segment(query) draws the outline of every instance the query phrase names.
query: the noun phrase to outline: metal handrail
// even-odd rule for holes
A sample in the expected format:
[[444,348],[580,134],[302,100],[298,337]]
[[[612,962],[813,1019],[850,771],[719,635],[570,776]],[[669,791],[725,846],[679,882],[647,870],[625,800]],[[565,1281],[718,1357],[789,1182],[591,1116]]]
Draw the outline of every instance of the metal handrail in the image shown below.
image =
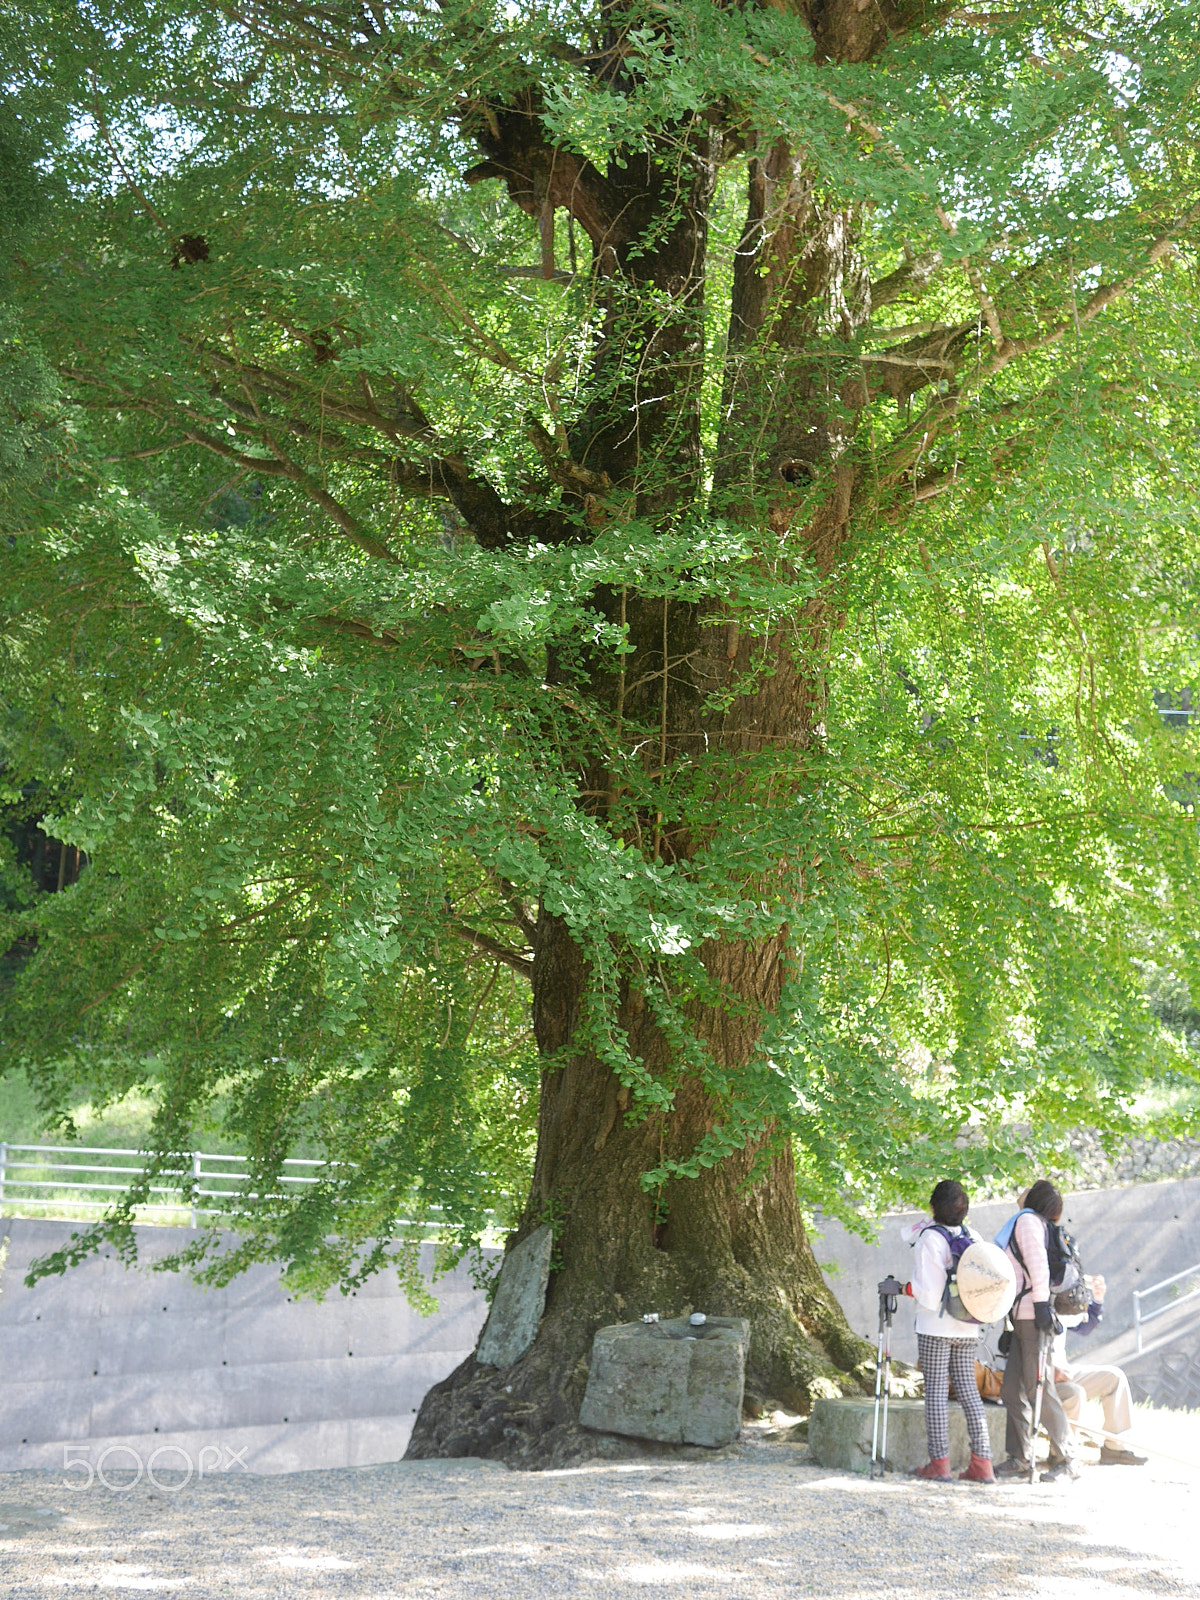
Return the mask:
[[62,1146],[37,1144],[23,1144],[7,1142],[3,1145],[5,1150],[38,1151],[57,1153],[70,1151],[81,1154],[91,1154],[132,1156],[145,1155],[150,1153],[142,1149],[107,1147]]
[[[130,1186],[126,1184],[108,1184],[97,1182],[89,1182],[77,1185],[71,1185],[59,1180],[33,1180],[11,1179],[5,1178],[6,1187],[15,1187],[41,1189],[56,1189],[76,1187],[101,1192],[125,1192]],[[147,1189],[147,1193],[176,1194],[181,1192],[177,1186],[151,1185]]]
[[[56,1154],[70,1153],[121,1156],[146,1156],[154,1153],[143,1149],[130,1149],[111,1147],[92,1147],[23,1144],[4,1142],[3,1151],[41,1152]],[[249,1158],[239,1154],[221,1154],[189,1151],[175,1154],[185,1154],[192,1161],[198,1157],[204,1161],[247,1162]],[[326,1161],[319,1158],[285,1158],[283,1166],[334,1166],[340,1163]],[[75,1166],[75,1163],[63,1163],[62,1166]],[[182,1172],[188,1169],[180,1168],[171,1170]]]
[[[135,1177],[147,1172],[145,1161],[139,1166],[47,1160],[12,1160],[12,1154],[54,1156],[72,1155],[146,1158],[153,1153],[140,1149],[0,1143],[0,1204],[42,1209],[55,1207],[105,1209],[112,1201],[88,1196],[124,1193],[130,1186],[129,1182],[107,1183],[86,1174]],[[176,1201],[148,1199],[136,1209],[149,1213],[190,1213],[191,1226],[196,1226],[201,1216],[236,1215],[241,1204],[268,1198],[283,1198],[279,1190],[268,1195],[243,1188],[215,1189],[204,1186],[202,1180],[233,1185],[243,1184],[250,1178],[247,1156],[194,1151],[176,1153],[190,1164],[160,1169],[153,1176],[167,1178],[190,1176],[194,1181],[189,1199],[184,1201],[182,1186],[151,1183],[147,1195],[180,1196]],[[282,1186],[315,1186],[321,1182],[319,1175],[281,1171],[276,1180]],[[343,1164],[314,1158],[284,1158],[283,1168],[333,1169]],[[437,1227],[437,1220],[396,1219],[398,1227]],[[52,1179],[15,1176],[21,1171],[53,1172],[64,1175]],[[241,1171],[212,1170],[208,1163],[239,1164]],[[228,1203],[219,1208],[197,1205],[197,1201],[216,1198]],[[55,1197],[29,1191],[70,1190]],[[434,1204],[429,1210],[440,1214],[443,1208]]]
[[[5,1160],[6,1171],[21,1169],[29,1170],[79,1172],[123,1173],[140,1174],[146,1169],[141,1167],[52,1162],[18,1162]],[[160,1168],[161,1176],[176,1176],[191,1172],[190,1168]],[[11,1180],[21,1183],[33,1180]]]
[[1142,1331],[1144,1325],[1178,1307],[1200,1297],[1200,1287],[1149,1312],[1142,1312],[1141,1300],[1184,1279],[1200,1277],[1200,1262],[1142,1290],[1133,1291],[1134,1313],[1134,1323],[1136,1338],[1136,1353],[1143,1354]]

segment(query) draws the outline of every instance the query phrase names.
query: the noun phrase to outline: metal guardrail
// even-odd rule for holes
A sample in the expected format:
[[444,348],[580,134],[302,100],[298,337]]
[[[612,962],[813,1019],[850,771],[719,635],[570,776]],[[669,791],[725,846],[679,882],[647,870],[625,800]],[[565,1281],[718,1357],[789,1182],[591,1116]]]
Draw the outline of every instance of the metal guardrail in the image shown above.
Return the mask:
[[1168,1303],[1147,1312],[1142,1310],[1142,1300],[1185,1279],[1200,1279],[1200,1263],[1146,1288],[1133,1292],[1134,1314],[1134,1324],[1136,1336],[1136,1350],[1139,1355],[1143,1353],[1142,1330],[1144,1325],[1186,1303],[1200,1297],[1200,1286],[1181,1296],[1173,1296]]
[[[148,1152],[135,1149],[0,1143],[0,1212],[13,1208],[42,1211],[103,1210],[147,1171]],[[265,1198],[276,1198],[298,1187],[315,1185],[322,1180],[316,1169],[329,1169],[339,1164],[316,1159],[286,1158],[278,1181],[283,1188],[269,1196],[247,1189],[249,1162],[245,1156],[192,1152],[180,1153],[189,1165],[162,1169],[155,1176],[167,1181],[150,1184],[149,1194],[162,1197],[138,1205],[136,1211],[162,1218],[187,1216],[193,1228],[201,1218],[236,1214],[246,1203]],[[397,1219],[397,1226],[435,1228],[437,1223]],[[191,1178],[190,1192],[186,1196],[183,1185],[168,1180]],[[92,1162],[61,1158],[100,1157]],[[139,1164],[127,1164],[133,1157]]]

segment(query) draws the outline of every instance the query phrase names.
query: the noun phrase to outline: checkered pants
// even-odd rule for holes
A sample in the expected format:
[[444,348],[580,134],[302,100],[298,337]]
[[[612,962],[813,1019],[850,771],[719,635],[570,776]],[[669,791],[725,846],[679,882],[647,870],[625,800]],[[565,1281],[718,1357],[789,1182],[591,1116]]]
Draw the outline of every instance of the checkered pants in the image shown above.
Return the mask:
[[948,1380],[953,1380],[955,1395],[964,1410],[971,1451],[986,1460],[991,1458],[989,1434],[983,1404],[978,1392],[975,1375],[976,1339],[954,1339],[918,1334],[918,1360],[924,1377],[926,1425],[930,1460],[939,1460],[949,1455]]

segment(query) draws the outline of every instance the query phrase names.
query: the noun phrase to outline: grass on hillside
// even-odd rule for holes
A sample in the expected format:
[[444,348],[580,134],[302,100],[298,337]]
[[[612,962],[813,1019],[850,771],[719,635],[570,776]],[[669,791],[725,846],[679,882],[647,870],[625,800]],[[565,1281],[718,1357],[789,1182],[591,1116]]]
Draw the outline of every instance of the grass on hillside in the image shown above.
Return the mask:
[[134,1090],[119,1102],[98,1111],[84,1094],[77,1096],[71,1112],[76,1132],[73,1139],[54,1128],[48,1131],[33,1088],[24,1072],[18,1069],[0,1079],[0,1139],[12,1143],[31,1144],[46,1143],[59,1145],[72,1142],[109,1148],[139,1148],[148,1135],[155,1109],[153,1101],[144,1091]]
[[1193,1131],[1200,1132],[1200,1084],[1190,1083],[1177,1083],[1157,1085],[1138,1096],[1134,1103],[1135,1114],[1140,1118],[1155,1119],[1169,1116],[1183,1118],[1192,1125]]

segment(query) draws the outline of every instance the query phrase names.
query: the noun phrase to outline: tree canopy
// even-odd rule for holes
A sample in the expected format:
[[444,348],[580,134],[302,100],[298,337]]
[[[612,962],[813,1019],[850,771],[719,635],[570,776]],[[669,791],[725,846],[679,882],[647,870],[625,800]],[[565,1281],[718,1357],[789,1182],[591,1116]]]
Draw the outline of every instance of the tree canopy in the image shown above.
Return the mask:
[[[997,1182],[1082,1122],[1119,1132],[1148,1076],[1193,1069],[1147,1008],[1143,968],[1157,962],[1195,990],[1196,736],[1181,693],[1197,683],[1198,8],[1085,0],[1007,9],[833,1],[776,5],[207,0],[43,0],[4,21],[4,138],[16,153],[0,353],[5,784],[91,864],[61,895],[12,890],[3,941],[31,951],[5,1002],[6,1053],[29,1064],[50,1112],[82,1081],[104,1096],[153,1082],[164,1164],[212,1103],[252,1153],[262,1197],[301,1143],[332,1163],[316,1188],[248,1206],[242,1250],[208,1261],[217,1276],[267,1254],[315,1288],[407,1258],[397,1219],[433,1215],[464,1246],[497,1208],[505,1224],[569,1226],[585,1182],[554,1151],[638,1139],[621,1181],[661,1254],[706,1175],[729,1169],[746,1196],[786,1150],[801,1203],[845,1214],[920,1199],[946,1171]],[[128,1235],[122,1206],[69,1254]]]

